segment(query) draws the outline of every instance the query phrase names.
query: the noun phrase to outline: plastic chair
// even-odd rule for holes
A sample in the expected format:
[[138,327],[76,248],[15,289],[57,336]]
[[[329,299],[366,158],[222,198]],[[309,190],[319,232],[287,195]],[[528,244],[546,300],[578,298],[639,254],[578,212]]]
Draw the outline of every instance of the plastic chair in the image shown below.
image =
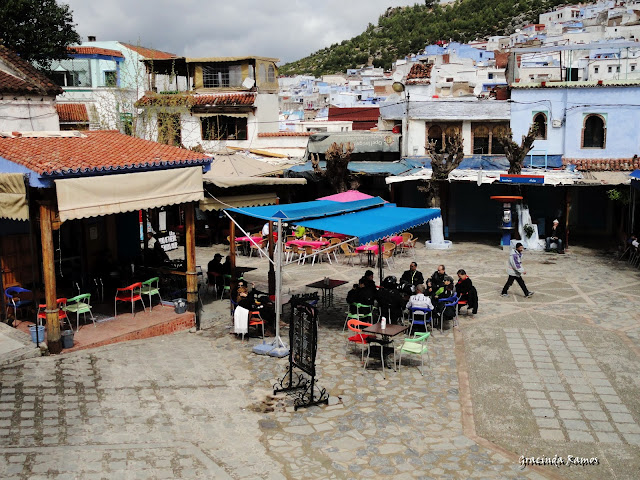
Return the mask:
[[305,246],[304,248],[303,246],[304,255],[300,257],[299,261],[299,265],[302,261],[302,263],[306,263],[307,258],[310,257],[312,258],[312,266],[314,265],[317,257],[317,251],[315,250],[310,246]]
[[159,288],[159,277],[154,277],[141,283],[141,295],[148,295],[150,307],[150,311],[152,311],[152,301],[151,299],[152,295],[158,295],[158,296],[162,304],[162,300]]
[[412,238],[408,243],[403,245],[403,248],[405,251],[410,250],[413,252],[413,257],[415,260],[416,256],[415,250],[418,239],[419,238]]
[[387,268],[391,268],[390,264],[390,260],[394,262],[395,262],[393,257],[396,246],[397,245],[391,242],[386,242],[383,244],[382,261],[386,260],[387,264]]
[[362,329],[373,324],[364,322],[355,319],[350,319],[347,323],[347,328],[356,334],[347,338],[347,342],[346,347],[350,344],[357,345],[361,345],[361,361],[364,361],[364,346],[368,344],[369,341],[375,339],[375,335],[363,334]]
[[[261,316],[259,310],[251,310],[249,316],[248,327],[256,326],[260,325],[262,328],[262,338],[264,341],[264,321]],[[234,314],[235,310],[238,305],[238,303],[230,299],[231,313],[232,321]],[[242,341],[244,341],[244,332],[242,335]]]
[[[389,346],[393,344],[393,340],[384,340],[377,337],[373,337],[375,338],[368,341],[367,346],[367,356],[364,362],[363,370],[367,371],[366,370],[370,356],[371,348],[375,346],[380,348],[380,357],[382,366],[383,378],[387,379],[386,378],[384,356],[384,348]],[[394,360],[394,371],[395,369],[396,358],[395,355],[395,348],[393,348]]]
[[[350,303],[349,307],[353,306],[356,310],[356,313],[351,313],[350,308],[346,313],[345,323],[343,327],[343,332],[345,331],[348,325],[348,321],[352,319],[363,321],[361,320],[367,320],[367,319],[373,323],[373,316],[374,306],[366,305],[358,303]],[[360,309],[368,309],[368,312],[360,312]]]
[[250,249],[249,256],[252,256],[253,252],[256,251],[259,253],[260,258],[262,258],[263,254],[261,249],[265,248],[266,241],[265,240],[261,240],[257,242],[256,242],[252,240],[249,243]]
[[[425,307],[410,307],[411,320],[411,324],[409,332],[409,335],[411,335],[414,325],[421,325],[425,327],[425,332],[427,329],[427,324],[432,324],[432,309]],[[422,317],[422,320],[416,320],[415,315],[417,314]]]
[[76,312],[77,326],[76,331],[79,330],[79,315],[82,314],[86,317],[86,313],[89,313],[95,328],[95,319],[92,313],[92,308],[90,304],[91,294],[87,293],[78,295],[72,298],[67,299],[67,303],[64,309],[66,313],[72,312]]
[[131,302],[131,307],[132,315],[135,316],[135,312],[134,307],[135,302],[139,300],[143,304],[143,308],[146,314],[146,308],[142,296],[142,282],[138,282],[125,287],[117,288],[116,295],[114,301],[114,317],[118,316],[117,315],[117,302]]
[[[67,305],[67,298],[57,298],[56,302],[58,309],[58,316],[61,327],[63,324],[65,320],[72,330],[72,326],[69,320],[65,309]],[[46,304],[39,304],[38,308],[36,324],[41,325],[46,324]]]
[[424,363],[423,356],[426,352],[429,360],[429,367],[431,367],[431,361],[427,345],[427,342],[430,337],[430,332],[417,332],[413,337],[405,338],[403,343],[400,347],[400,352],[398,362],[398,370],[400,370],[403,354],[420,355],[421,361],[420,371],[421,375],[424,375]]
[[448,306],[449,307],[453,307],[455,312],[454,321],[454,327],[458,325],[458,304],[459,298],[455,295],[445,299],[440,299],[439,302],[444,302],[444,307],[440,313],[440,321],[441,333],[443,333],[444,314]]
[[[213,288],[213,294],[217,300],[218,297],[218,283],[223,275],[217,272],[207,272],[207,294],[210,286],[214,287]],[[224,286],[224,279],[222,279],[223,284]]]
[[231,288],[230,286],[231,282],[231,278],[232,278],[230,274],[223,274],[223,283],[224,281],[223,290],[221,295],[221,299],[224,298],[225,293],[229,295],[229,299],[231,299]]
[[341,248],[345,257],[350,261],[352,266],[353,266],[353,258],[357,256],[359,258],[359,254],[352,249],[354,248],[344,242],[341,246]]
[[29,307],[33,304],[33,300],[29,299],[25,299],[21,298],[22,294],[28,294],[32,295],[33,291],[17,286],[5,288],[6,306],[6,313],[9,317],[9,309],[13,309],[14,316],[17,319],[19,309],[23,309]]

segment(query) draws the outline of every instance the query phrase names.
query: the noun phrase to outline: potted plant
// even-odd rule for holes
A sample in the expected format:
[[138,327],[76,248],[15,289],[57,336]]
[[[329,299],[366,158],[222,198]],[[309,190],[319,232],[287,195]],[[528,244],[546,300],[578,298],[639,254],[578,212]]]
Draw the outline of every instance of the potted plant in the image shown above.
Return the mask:
[[525,234],[527,238],[531,238],[532,234],[534,233],[534,229],[533,225],[529,224],[525,224],[523,227]]

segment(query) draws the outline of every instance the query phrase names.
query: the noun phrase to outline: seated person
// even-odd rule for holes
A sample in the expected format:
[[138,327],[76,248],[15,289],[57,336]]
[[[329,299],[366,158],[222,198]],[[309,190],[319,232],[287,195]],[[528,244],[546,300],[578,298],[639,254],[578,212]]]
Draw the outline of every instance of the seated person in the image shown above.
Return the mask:
[[216,289],[219,296],[224,288],[224,282],[222,276],[222,269],[223,265],[221,264],[222,254],[216,253],[213,258],[208,264],[207,270],[208,280],[209,285],[216,285]]
[[430,298],[424,295],[424,291],[425,289],[424,285],[417,285],[416,288],[416,294],[411,296],[409,300],[406,305],[406,309],[417,308],[427,308],[433,310],[433,305]]
[[375,298],[374,294],[372,293],[370,289],[366,288],[363,276],[360,280],[358,284],[354,284],[352,289],[348,292],[346,300],[349,305],[349,309],[350,313],[355,314],[355,313],[366,314],[371,312],[371,308],[363,309],[364,308],[357,309],[355,305],[357,303],[362,305],[373,306]]
[[[473,285],[471,280],[463,269],[457,271],[458,281],[455,287],[455,291],[458,296],[459,300],[467,302],[468,312],[477,313],[478,305],[477,291]],[[461,309],[463,305],[459,305],[459,310]]]
[[437,268],[431,277],[433,287],[436,291],[444,285],[444,280],[447,275],[445,270],[445,266],[441,264]]
[[275,311],[272,304],[267,297],[262,297],[258,300],[256,300],[255,295],[264,293],[254,289],[251,291],[248,290],[247,283],[243,280],[239,280],[237,288],[237,302],[238,306],[245,308],[251,312],[254,311],[258,311],[265,323],[265,335],[272,335],[275,330]]
[[383,280],[381,288],[377,292],[376,299],[380,309],[381,315],[387,317],[388,323],[398,323],[398,319],[401,318],[403,309],[405,304],[406,303],[402,294],[398,289],[397,280],[395,276],[388,276]]
[[445,308],[445,301],[440,301],[450,298],[455,295],[454,289],[453,280],[450,276],[446,275],[444,278],[444,282],[442,286],[436,290],[436,293],[434,297],[435,312],[438,316],[442,313]]
[[548,252],[551,250],[550,244],[555,242],[557,245],[557,253],[562,254],[564,253],[563,244],[564,232],[557,219],[553,219],[553,225],[550,231],[550,235],[546,238],[546,242],[545,251]]
[[422,273],[417,270],[417,262],[411,262],[409,270],[405,271],[401,277],[400,282],[402,289],[407,293],[411,293],[416,290],[416,286],[424,283],[424,279]]
[[298,239],[302,239],[305,235],[306,231],[305,227],[301,226],[297,226],[295,229],[294,234],[297,240]]
[[375,297],[375,294],[377,290],[377,287],[374,280],[374,274],[371,270],[367,270],[364,275],[363,279],[365,288],[369,289],[372,293],[372,296]]
[[429,278],[428,280],[427,278],[424,294],[432,299],[435,295],[436,289],[434,289],[433,284],[431,278]]
[[227,256],[224,263],[222,265],[222,269],[221,271],[223,275],[230,275],[231,273],[231,256]]

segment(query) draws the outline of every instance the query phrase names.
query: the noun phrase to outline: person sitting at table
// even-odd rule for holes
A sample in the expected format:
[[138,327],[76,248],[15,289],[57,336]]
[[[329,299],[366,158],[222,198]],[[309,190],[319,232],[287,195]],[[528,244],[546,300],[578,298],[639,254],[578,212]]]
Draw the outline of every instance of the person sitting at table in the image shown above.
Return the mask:
[[295,228],[294,232],[296,239],[300,239],[304,238],[306,231],[305,227],[299,225]]
[[225,261],[222,265],[222,274],[225,275],[230,275],[231,273],[231,257],[229,254],[225,259]]
[[[239,280],[237,288],[237,302],[238,306],[245,308],[251,312],[254,311],[258,311],[265,323],[265,336],[270,336],[274,335],[275,329],[275,319],[276,317],[273,305],[270,301],[268,296],[254,288],[252,288],[249,292],[248,285],[244,280]],[[256,294],[264,294],[257,299],[256,298]]]
[[400,282],[402,289],[408,294],[412,293],[416,291],[416,286],[424,283],[423,274],[417,270],[417,262],[411,262],[409,270],[405,271],[401,277]]
[[380,308],[381,316],[386,316],[389,323],[398,323],[398,320],[401,318],[403,309],[406,302],[403,295],[398,289],[397,280],[395,276],[388,276],[383,281],[381,287],[377,292],[376,299]]
[[436,289],[434,289],[433,284],[431,278],[428,278],[426,282],[424,294],[432,299],[435,295]]
[[416,293],[410,297],[409,301],[406,303],[406,307],[409,311],[413,308],[427,308],[433,310],[434,308],[431,300],[428,296],[424,296],[425,286],[421,284],[416,286]]
[[443,281],[443,285],[436,290],[436,293],[433,299],[433,302],[435,306],[435,311],[436,317],[439,317],[442,312],[445,308],[444,305],[448,302],[440,301],[451,297],[455,294],[454,291],[453,279],[449,276],[445,274]]
[[223,266],[221,262],[222,256],[220,253],[216,253],[213,258],[208,264],[207,273],[209,285],[215,285],[218,296],[221,294],[224,287],[224,283],[222,275]]
[[[455,286],[455,292],[458,296],[459,301],[466,302],[468,308],[467,313],[477,314],[478,302],[477,292],[465,270],[461,269],[457,271],[458,281]],[[459,305],[459,311],[463,305]]]
[[349,305],[350,313],[356,313],[365,314],[370,312],[371,308],[362,309],[364,308],[357,309],[355,305],[356,303],[370,307],[374,305],[375,295],[365,285],[365,279],[363,276],[356,285],[355,283],[347,295],[346,301]]
[[433,287],[437,290],[444,285],[444,280],[447,275],[445,270],[445,266],[441,264],[437,268],[431,277]]
[[374,280],[374,275],[373,271],[369,270],[367,270],[364,275],[363,280],[364,278],[364,286],[371,291],[372,295],[372,297],[375,297],[375,294],[377,290],[377,287]]

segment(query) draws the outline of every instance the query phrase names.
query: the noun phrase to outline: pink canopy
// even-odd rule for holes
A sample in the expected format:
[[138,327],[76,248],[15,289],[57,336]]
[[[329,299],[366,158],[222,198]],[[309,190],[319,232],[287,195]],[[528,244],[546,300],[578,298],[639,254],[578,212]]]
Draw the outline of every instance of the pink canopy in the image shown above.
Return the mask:
[[326,200],[338,202],[348,202],[366,199],[375,198],[371,196],[360,192],[356,190],[350,190],[345,192],[316,199],[319,200]]

